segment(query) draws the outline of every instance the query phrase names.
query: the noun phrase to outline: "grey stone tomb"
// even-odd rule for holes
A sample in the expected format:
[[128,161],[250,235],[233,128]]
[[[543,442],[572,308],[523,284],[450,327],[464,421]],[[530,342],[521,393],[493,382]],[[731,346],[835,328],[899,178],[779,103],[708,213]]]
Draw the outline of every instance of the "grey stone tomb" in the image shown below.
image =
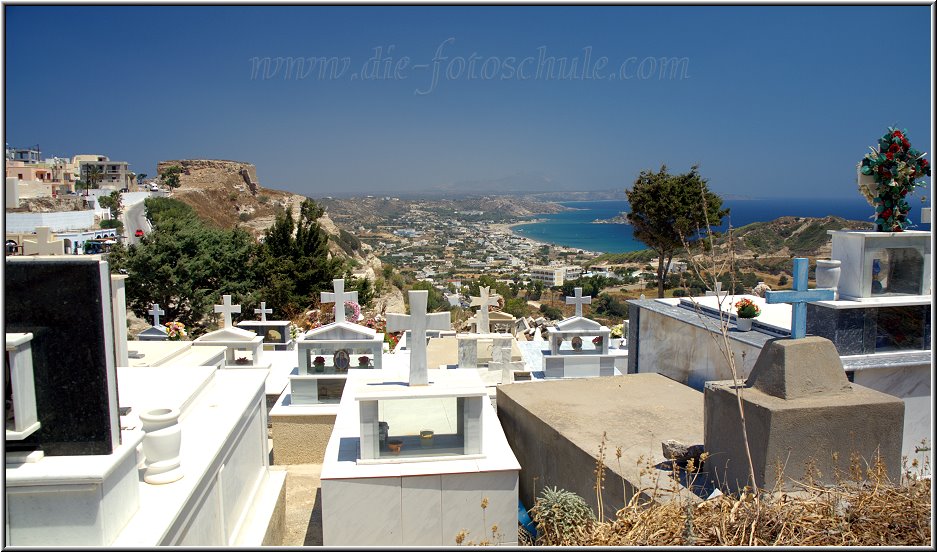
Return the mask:
[[[810,336],[801,339],[773,339],[765,345],[741,391],[756,482],[760,488],[772,489],[777,481],[777,465],[784,466],[782,488],[791,489],[791,481],[803,481],[808,463],[812,461],[820,473],[822,483],[834,483],[835,469],[848,474],[851,454],[856,453],[871,465],[880,454],[892,482],[900,478],[904,405],[902,399],[848,382],[834,344],[825,338]],[[710,455],[704,466],[710,478],[733,492],[751,483],[741,427],[738,401],[732,380],[706,382],[704,392],[704,433],[705,451]]]

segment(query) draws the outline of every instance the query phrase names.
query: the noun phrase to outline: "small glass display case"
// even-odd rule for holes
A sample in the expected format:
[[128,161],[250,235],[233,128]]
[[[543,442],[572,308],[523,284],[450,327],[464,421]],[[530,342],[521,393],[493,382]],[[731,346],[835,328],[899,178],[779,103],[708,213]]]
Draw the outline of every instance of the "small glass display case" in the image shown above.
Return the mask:
[[358,463],[382,463],[482,457],[482,417],[483,400],[489,400],[484,388],[453,389],[449,388],[435,389],[431,386],[411,388],[405,385],[385,384],[367,386],[356,394],[359,405],[361,436]]
[[299,375],[334,374],[345,374],[350,369],[381,369],[381,364],[384,335],[364,326],[347,322],[340,322],[327,325],[309,332],[301,339],[297,341]]
[[908,296],[925,296],[931,294],[931,268],[930,231],[883,232],[851,231],[828,231],[832,238],[831,249],[831,259],[841,261],[841,273],[838,288],[840,298],[848,300],[873,300],[885,297]]
[[559,322],[556,326],[547,328],[550,344],[551,355],[594,355],[598,354],[607,355],[611,330],[595,321],[582,317],[573,317]]

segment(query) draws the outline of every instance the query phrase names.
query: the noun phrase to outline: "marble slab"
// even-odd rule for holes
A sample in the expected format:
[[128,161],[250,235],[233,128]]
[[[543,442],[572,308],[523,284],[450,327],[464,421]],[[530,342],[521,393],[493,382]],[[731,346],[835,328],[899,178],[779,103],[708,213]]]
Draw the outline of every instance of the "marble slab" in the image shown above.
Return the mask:
[[100,256],[90,255],[75,259],[65,256],[6,257],[4,280],[4,311],[5,331],[12,333],[33,333],[31,347],[37,414],[41,428],[24,439],[10,444],[12,448],[41,446],[46,456],[110,454],[118,445],[120,439],[117,401],[116,358],[111,301],[111,281],[107,263]]
[[192,341],[128,341],[128,353],[131,354],[135,353],[144,355],[142,357],[129,359],[129,366],[159,366],[183,354],[192,347]]

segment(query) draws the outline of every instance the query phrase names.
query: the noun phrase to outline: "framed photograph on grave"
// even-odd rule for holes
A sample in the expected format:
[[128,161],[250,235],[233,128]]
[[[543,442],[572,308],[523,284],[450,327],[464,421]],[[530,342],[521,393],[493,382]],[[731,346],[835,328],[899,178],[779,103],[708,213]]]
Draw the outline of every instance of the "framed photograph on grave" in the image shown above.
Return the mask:
[[347,372],[350,365],[350,357],[349,353],[347,349],[339,349],[334,353],[333,358],[333,365],[337,372]]

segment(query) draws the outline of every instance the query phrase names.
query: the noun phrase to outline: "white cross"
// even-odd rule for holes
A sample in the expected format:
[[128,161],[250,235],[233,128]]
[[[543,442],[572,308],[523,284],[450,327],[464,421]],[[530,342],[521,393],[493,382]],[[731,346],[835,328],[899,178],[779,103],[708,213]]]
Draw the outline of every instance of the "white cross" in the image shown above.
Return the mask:
[[160,327],[159,321],[159,317],[165,314],[165,312],[159,308],[159,305],[154,303],[150,311],[146,313],[154,317],[153,326]]
[[490,287],[487,286],[479,288],[480,297],[471,297],[471,301],[470,306],[479,306],[480,308],[476,315],[476,333],[489,333],[489,316],[488,305],[498,305],[499,295],[495,294],[489,295]]
[[428,290],[410,290],[409,294],[411,315],[392,313],[387,315],[386,329],[391,332],[411,330],[411,338],[407,345],[410,350],[410,367],[409,382],[411,386],[428,384],[427,363],[426,356],[427,352],[426,329],[445,330],[450,329],[450,312],[427,314]]
[[321,292],[321,302],[326,303],[335,303],[335,322],[346,322],[345,307],[345,301],[358,301],[358,291],[344,292],[344,279],[333,279],[333,286],[334,292]]
[[261,314],[261,322],[266,322],[266,314],[272,314],[272,309],[266,309],[266,305],[265,302],[260,302],[260,309],[254,309],[255,314]]
[[577,286],[574,290],[574,297],[567,296],[565,299],[566,304],[575,304],[575,316],[582,317],[583,313],[583,304],[591,304],[591,296],[582,297],[582,288]]
[[36,241],[26,240],[23,241],[24,255],[64,255],[64,240],[52,240],[53,236],[49,227],[36,227]]
[[214,305],[214,313],[223,313],[224,319],[224,328],[228,328],[232,327],[232,313],[240,313],[241,309],[240,305],[232,305],[230,295],[223,295],[222,305]]

